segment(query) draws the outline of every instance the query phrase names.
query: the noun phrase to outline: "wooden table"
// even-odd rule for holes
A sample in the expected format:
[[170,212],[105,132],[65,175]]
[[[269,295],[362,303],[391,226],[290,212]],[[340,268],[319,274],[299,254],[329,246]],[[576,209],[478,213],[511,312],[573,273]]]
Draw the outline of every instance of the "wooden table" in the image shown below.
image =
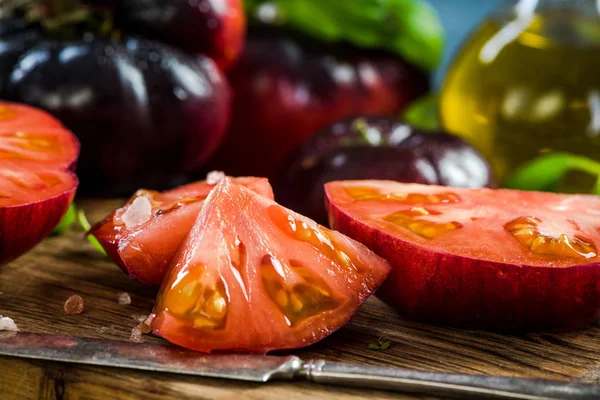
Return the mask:
[[[314,357],[358,363],[437,371],[547,378],[600,384],[600,327],[596,326],[572,333],[511,335],[437,327],[404,320],[377,299],[372,298],[348,325],[320,343],[293,353],[305,358]],[[48,238],[32,251],[13,262],[0,268],[0,314],[12,317],[22,331],[71,335],[127,341],[136,322],[131,314],[149,314],[152,308],[155,291],[129,279],[109,260],[96,251],[82,236],[82,232],[72,232],[64,236]],[[267,399],[346,398],[410,398],[387,392],[322,386],[301,382],[277,382],[263,385],[214,379],[205,379],[176,375],[36,361],[5,357],[0,359],[0,398],[4,400],[19,399],[101,399],[124,398],[163,399],[172,398]],[[84,202],[90,220],[98,220],[121,203],[116,201]],[[79,315],[67,315],[62,311],[65,300],[73,294],[80,294],[85,300],[85,311]],[[369,349],[367,345],[383,335],[393,343],[385,353]],[[117,295],[122,292],[130,293],[131,305],[118,305]],[[164,343],[162,339],[146,334],[145,342]]]

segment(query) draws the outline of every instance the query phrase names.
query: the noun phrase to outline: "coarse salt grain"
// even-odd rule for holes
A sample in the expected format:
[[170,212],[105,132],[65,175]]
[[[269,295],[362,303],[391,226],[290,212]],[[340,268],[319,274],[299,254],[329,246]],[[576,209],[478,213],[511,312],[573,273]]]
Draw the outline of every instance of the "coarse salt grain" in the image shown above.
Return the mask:
[[149,200],[145,196],[141,196],[136,198],[127,209],[121,216],[121,219],[124,223],[127,228],[131,228],[142,224],[150,219],[152,215],[152,206]]
[[132,318],[136,321],[139,322],[144,322],[148,317],[148,315],[140,314],[134,314],[136,313],[132,314]]
[[0,314],[0,331],[14,331],[14,332],[18,331],[18,327],[12,319],[8,317],[4,317]]
[[207,174],[206,181],[206,183],[210,185],[216,185],[225,175],[226,174],[222,171],[212,171]]
[[141,343],[144,341],[142,336],[142,332],[137,326],[132,329],[130,337],[130,341],[133,342],[137,343]]
[[66,314],[79,314],[83,311],[84,307],[84,302],[81,296],[77,295],[71,295],[67,300],[64,305],[64,310]]
[[117,299],[119,304],[122,305],[127,305],[131,304],[131,300],[130,295],[126,292],[122,292],[118,294]]

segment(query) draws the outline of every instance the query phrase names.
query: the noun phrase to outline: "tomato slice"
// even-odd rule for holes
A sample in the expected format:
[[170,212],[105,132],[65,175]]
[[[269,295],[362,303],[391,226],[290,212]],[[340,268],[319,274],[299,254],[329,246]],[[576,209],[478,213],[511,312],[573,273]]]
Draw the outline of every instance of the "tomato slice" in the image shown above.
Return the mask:
[[0,123],[0,160],[18,161],[21,165],[46,165],[51,164],[57,167],[72,168],[78,155],[79,150],[79,146],[75,137],[69,133],[63,128],[27,128],[15,130],[14,128],[3,127]]
[[28,203],[33,203],[54,197],[71,190],[77,186],[77,177],[70,171],[41,166],[25,166],[14,163],[5,162],[0,161],[0,207],[8,207],[17,206]]
[[506,190],[464,189],[383,181],[339,181],[326,184],[327,203],[331,225],[368,246],[392,263],[393,269],[390,278],[379,292],[380,297],[407,316],[439,323],[480,328],[503,329],[565,329],[588,324],[600,313],[600,197]]
[[22,129],[39,128],[64,128],[60,122],[49,114],[35,108],[20,104],[2,101],[0,103],[0,129],[10,129],[17,131]]
[[[125,205],[117,209],[105,219],[97,224],[90,230],[90,234],[96,237],[107,253],[130,277],[148,285],[159,286],[162,282],[168,267],[182,241],[191,229],[209,193],[215,186],[217,182],[200,181],[163,192],[139,190],[129,199]],[[266,197],[273,199],[272,189],[266,178],[241,177],[233,180],[238,183]]]
[[0,102],[0,264],[12,260],[31,248],[50,232],[58,223],[74,197],[78,182],[72,170],[75,165],[79,150],[78,140],[54,118],[42,111],[29,107],[12,103]]
[[383,282],[389,272],[389,264],[360,244],[337,232],[327,229],[263,196],[257,194],[224,178],[211,193],[194,226],[173,262],[158,297],[152,325],[155,333],[174,343],[202,352],[227,351],[264,353],[271,350],[303,347],[322,339],[346,323],[370,294]]
[[7,161],[16,161],[19,165],[30,166],[34,169],[38,166],[73,169],[79,153],[79,143],[75,136],[62,126],[60,122],[48,114],[40,110],[30,107],[14,103],[0,102],[0,163]]

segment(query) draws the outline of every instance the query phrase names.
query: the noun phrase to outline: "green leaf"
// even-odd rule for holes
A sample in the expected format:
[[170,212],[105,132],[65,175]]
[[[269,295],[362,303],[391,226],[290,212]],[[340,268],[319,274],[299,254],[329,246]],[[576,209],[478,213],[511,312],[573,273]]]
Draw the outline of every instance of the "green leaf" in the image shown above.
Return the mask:
[[59,223],[52,232],[53,235],[59,235],[63,234],[71,229],[77,218],[77,212],[75,204],[71,204],[64,215]]
[[391,342],[388,340],[383,336],[382,336],[378,338],[377,343],[374,343],[368,344],[368,348],[372,350],[380,351],[384,351],[388,349],[391,345]]
[[438,100],[438,94],[432,93],[421,98],[410,104],[401,117],[404,122],[415,127],[427,130],[437,130],[441,129],[441,124],[439,115]]
[[433,70],[441,60],[444,44],[444,32],[438,15],[434,8],[425,0],[272,0],[268,1],[246,0],[246,7],[252,15],[256,15],[261,5],[266,3],[275,8],[284,23],[306,34],[327,42],[347,42],[359,47],[383,49],[400,55],[410,62],[426,70]]
[[380,348],[380,351],[384,351],[388,349],[390,347],[391,343],[390,341],[387,341],[383,343]]
[[106,252],[100,243],[97,238],[92,235],[87,234],[91,230],[91,226],[83,210],[79,210],[77,214],[77,218],[80,226],[86,233],[86,237],[91,244],[102,253],[107,256]]
[[555,186],[562,180],[569,171],[579,171],[587,173],[596,177],[596,184],[591,193],[600,194],[600,163],[589,158],[564,152],[554,152],[539,157],[527,163],[518,169],[509,177],[505,183],[505,187],[516,189],[544,191],[552,191]]

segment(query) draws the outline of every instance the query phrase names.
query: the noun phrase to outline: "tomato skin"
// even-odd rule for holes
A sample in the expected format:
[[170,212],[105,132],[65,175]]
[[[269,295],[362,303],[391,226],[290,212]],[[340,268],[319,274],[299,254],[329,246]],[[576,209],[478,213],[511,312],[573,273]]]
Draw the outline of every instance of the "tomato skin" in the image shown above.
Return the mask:
[[393,269],[388,279],[376,294],[401,314],[410,318],[431,323],[468,328],[507,331],[570,330],[585,327],[597,319],[600,314],[600,262],[594,260],[560,268],[553,265],[531,265],[519,263],[499,262],[430,250],[374,226],[340,205],[336,192],[335,183],[326,184],[326,200],[331,226],[361,242],[391,263]]
[[241,0],[201,0],[193,2],[186,0],[122,0],[117,3],[116,14],[117,24],[125,30],[160,40],[168,42],[189,52],[205,54],[212,58],[222,69],[226,69],[236,61],[243,47],[245,35],[246,19]]
[[[273,177],[284,160],[307,138],[323,127],[342,118],[359,115],[395,115],[408,103],[426,92],[428,85],[427,75],[408,64],[400,58],[384,53],[348,48],[338,44],[332,45],[293,35],[280,30],[257,29],[249,31],[246,45],[239,60],[227,74],[234,94],[232,123],[225,141],[218,151],[212,164],[213,169],[220,169],[231,175],[249,174],[259,176]],[[257,159],[256,152],[264,155]]]
[[83,192],[106,195],[128,195],[140,186],[161,189],[176,185],[200,169],[222,140],[229,121],[230,107],[230,91],[224,76],[210,58],[203,56],[191,56],[159,43],[127,36],[120,43],[100,40],[65,42],[42,40],[23,54],[13,69],[4,94],[6,98],[40,107],[59,119],[77,135],[82,144],[82,152],[78,168]]
[[58,224],[74,199],[78,182],[75,175],[71,173],[72,187],[64,192],[56,196],[27,204],[8,207],[0,207],[0,264],[4,264],[13,260],[28,251],[43,239],[49,235]]
[[[79,144],[76,138],[54,118],[44,112],[28,106],[0,101],[0,172],[0,232],[0,264],[6,263],[18,257],[29,250],[50,233],[59,222],[73,200],[78,184],[77,178],[73,172],[79,150]],[[51,143],[59,148],[53,156],[48,156],[45,149],[39,150],[34,141],[39,139],[43,146],[47,137],[53,137],[57,140]],[[42,135],[33,139],[34,146],[22,148],[11,144],[17,139],[16,143],[29,144],[25,136],[18,136],[30,133]]]
[[[462,139],[442,131],[424,131],[410,127],[393,117],[354,117],[336,122],[306,140],[287,162],[274,182],[275,191],[278,199],[282,204],[323,224],[327,222],[323,186],[328,181],[376,179],[460,187],[496,187],[491,171],[484,157]],[[379,139],[369,142],[365,134],[367,130]],[[393,137],[395,132],[405,132],[400,140]]]
[[[190,233],[180,248],[163,283],[157,299],[152,326],[155,334],[184,347],[203,352],[226,351],[252,353],[265,353],[273,350],[297,348],[307,346],[327,336],[347,323],[367,297],[382,283],[389,273],[389,264],[360,244],[335,231],[331,231],[241,186],[233,184],[229,178],[223,178],[212,192]],[[219,305],[217,315],[207,307],[215,304]],[[275,281],[274,292],[269,290]]]

